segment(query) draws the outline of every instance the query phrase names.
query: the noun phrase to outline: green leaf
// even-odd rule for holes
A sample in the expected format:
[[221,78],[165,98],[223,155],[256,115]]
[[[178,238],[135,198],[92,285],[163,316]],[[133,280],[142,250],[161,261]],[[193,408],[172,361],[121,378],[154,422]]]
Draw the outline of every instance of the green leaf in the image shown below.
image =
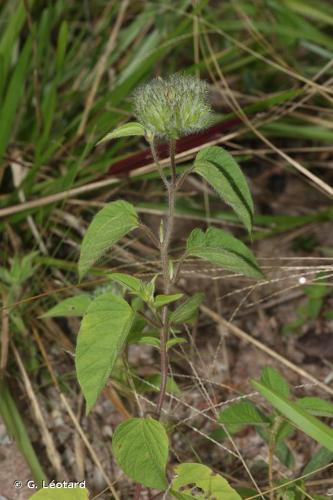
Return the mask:
[[6,427],[6,431],[15,441],[17,446],[30,470],[31,478],[40,484],[42,481],[47,479],[47,476],[44,471],[40,462],[41,458],[32,445],[27,427],[27,423],[23,419],[23,415],[22,410],[17,408],[17,395],[14,391],[13,395],[5,377],[1,377],[0,382],[0,415],[3,422]]
[[155,282],[157,278],[157,275],[155,275],[150,282],[146,283],[142,283],[140,294],[141,297],[144,302],[149,303],[153,302],[155,290]]
[[221,267],[244,275],[253,278],[262,278],[263,275],[259,267],[253,254],[244,244],[229,233],[217,228],[208,228],[205,234],[201,229],[194,229],[190,235],[187,244],[186,256],[195,256],[206,260]]
[[[149,392],[159,392],[161,383],[161,374],[157,373],[147,375],[136,382],[135,381],[135,386],[136,390],[140,393]],[[172,377],[168,375],[167,379],[167,383],[166,388],[167,392],[171,394],[180,395],[181,391],[178,385]]]
[[322,299],[330,293],[330,289],[329,288],[325,283],[325,277],[318,275],[317,274],[316,279],[317,281],[312,284],[309,286],[304,287],[304,291],[310,298],[320,300],[318,299]]
[[324,317],[327,319],[333,319],[333,310],[330,310],[324,313]]
[[130,303],[132,308],[135,312],[138,312],[142,310],[144,305],[144,303],[140,296],[137,296],[133,298]]
[[239,432],[243,430],[245,426],[243,425],[232,424],[228,424],[228,425],[224,424],[225,426],[225,430],[221,427],[214,430],[210,434],[212,438],[218,441],[222,441],[226,439],[228,439],[228,434],[231,435],[237,434]]
[[289,386],[287,382],[277,371],[270,367],[265,367],[262,371],[260,379],[261,383],[275,392],[279,394],[284,397],[289,398],[290,394]]
[[[285,420],[280,424],[280,425],[276,434],[275,439],[276,443],[284,440],[289,437],[295,433],[295,427],[289,422]],[[274,415],[271,421],[275,420],[276,416]]]
[[[147,323],[145,319],[140,316],[136,315],[130,330],[127,340],[128,343],[137,343],[144,337],[150,337],[159,338],[159,333],[156,329],[156,331],[152,330],[148,331],[149,332],[143,330],[145,329]],[[132,304],[132,308],[133,310],[133,306]]]
[[105,135],[101,140],[97,142],[97,145],[109,140],[123,137],[132,136],[145,136],[145,129],[140,123],[136,122],[129,122],[117,128],[111,132]]
[[58,488],[56,489],[44,488],[35,493],[31,496],[29,498],[33,500],[89,500],[89,491],[85,488],[77,487],[75,488]]
[[185,323],[192,320],[204,298],[204,293],[197,293],[191,297],[184,302],[175,309],[170,315],[170,323]]
[[328,401],[320,399],[319,397],[303,397],[305,398],[298,399],[296,403],[299,407],[307,411],[313,415],[317,416],[328,417],[333,417],[333,404]]
[[88,294],[79,294],[79,295],[65,299],[53,307],[48,311],[41,316],[42,318],[49,317],[79,317],[83,316],[86,312],[89,306],[92,301],[92,297]]
[[[291,451],[284,441],[280,437],[276,437],[276,442],[275,446],[274,451],[275,456],[279,459],[282,464],[289,468],[293,467],[295,460],[293,455]],[[258,426],[256,429],[258,433],[266,443],[269,447],[271,443],[271,434],[270,429]],[[295,427],[290,425],[289,422],[284,422],[282,425],[286,423],[292,427],[294,433],[295,431]]]
[[140,292],[142,283],[141,280],[130,275],[122,273],[110,273],[112,274],[108,274],[108,278],[126,287],[130,291],[135,293],[139,293]]
[[148,416],[147,418],[132,418],[120,424],[115,430],[112,442],[112,448],[114,456],[118,464],[125,473],[133,480],[149,488],[155,488],[159,490],[165,490],[167,487],[166,472],[166,467],[168,456],[168,436],[162,424]]
[[194,171],[206,180],[217,192],[224,201],[231,206],[248,231],[251,232],[254,213],[253,203],[250,191],[245,177],[237,163],[229,153],[221,147],[215,146],[211,146],[201,150],[196,157],[194,164]]
[[[222,476],[216,474],[208,467],[204,465],[195,463],[184,463],[175,467],[176,478],[172,482],[171,491],[172,495],[179,500],[194,500],[200,498],[204,498],[208,500],[242,500],[239,495]],[[191,493],[195,487],[203,491],[203,495],[199,497]]]
[[304,473],[304,475],[309,474],[332,462],[333,460],[333,451],[331,451],[324,447],[322,447],[312,456],[310,460],[307,464],[302,472],[302,476]]
[[[119,273],[112,273],[107,276],[111,279],[122,285],[134,294],[141,298],[145,303],[151,303],[153,300],[155,289],[155,281],[157,276],[147,283],[133,276],[127,274]],[[172,302],[172,300],[169,301]]]
[[68,28],[68,24],[66,20],[64,20],[61,24],[59,31],[57,47],[56,58],[56,65],[57,73],[60,74],[63,67],[66,53],[66,49],[68,38],[69,29]]
[[250,497],[254,497],[258,494],[257,490],[251,488],[245,487],[237,487],[236,489],[237,493],[239,493],[242,499],[246,499]]
[[[299,330],[307,321],[308,320],[304,317],[300,317],[284,325],[282,331],[285,335],[293,331]],[[298,313],[300,313],[300,309],[299,308]]]
[[269,423],[259,412],[255,406],[252,403],[244,401],[230,406],[223,411],[219,415],[219,422],[226,424],[238,425],[242,426],[253,425],[268,425]]
[[129,232],[138,226],[138,220],[137,215],[133,206],[124,200],[120,200],[111,203],[104,207],[101,211],[96,214],[87,230],[82,243],[79,262],[79,272],[80,280],[84,276],[92,265],[115,243]]
[[186,339],[182,337],[174,337],[167,341],[166,345],[167,349],[169,349],[174,346],[177,345],[185,343],[187,343],[187,339]]
[[160,349],[160,339],[147,335],[143,335],[134,342],[132,340],[131,343],[133,343],[147,345],[149,345],[158,349]]
[[[27,76],[29,66],[31,63],[31,39],[29,36],[26,42],[14,65],[15,69],[7,87],[7,91],[1,106],[0,135],[0,157],[2,158],[6,150],[12,134],[16,128],[14,125],[14,121],[17,117],[19,104],[24,94],[26,76]],[[10,51],[12,51],[12,47],[10,46]]]
[[125,342],[134,318],[134,314],[131,308],[124,299],[123,299],[108,292],[97,297],[90,305],[82,321],[78,337],[75,358],[77,377],[86,400],[87,406],[87,412],[91,409],[100,393],[105,385],[120,352]]
[[262,382],[256,381],[252,381],[252,386],[265,397],[275,408],[298,428],[318,442],[333,452],[333,430],[316,418],[297,406],[297,404],[289,400],[277,392],[266,386]]
[[[276,444],[274,452],[275,456],[279,459],[281,463],[290,469],[294,466],[295,462],[295,459],[292,452],[291,451],[284,441],[280,441],[276,443]],[[270,443],[270,439],[266,440],[268,447]]]
[[184,295],[181,293],[177,293],[179,294],[161,295],[157,295],[154,301],[154,307],[157,308],[163,307],[163,306],[178,300],[179,299]]
[[[262,427],[269,425],[269,420],[262,415],[253,404],[247,401],[245,401],[230,406],[224,410],[219,415],[219,422],[226,426],[228,433],[233,434],[240,432],[246,427],[250,425]],[[228,435],[225,429],[221,428],[214,431],[214,438],[221,440],[225,439]]]

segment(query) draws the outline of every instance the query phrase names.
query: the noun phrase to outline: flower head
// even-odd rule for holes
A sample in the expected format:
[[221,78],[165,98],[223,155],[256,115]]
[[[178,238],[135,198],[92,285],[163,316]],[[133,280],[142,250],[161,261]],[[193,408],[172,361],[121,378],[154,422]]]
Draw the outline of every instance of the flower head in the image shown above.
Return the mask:
[[144,127],[148,134],[175,139],[180,137],[203,129],[210,125],[212,121],[212,113],[211,108],[208,102],[208,84],[194,77],[180,74],[176,74],[165,79],[157,78],[146,84],[138,88],[135,92],[133,97],[135,114],[138,120]]

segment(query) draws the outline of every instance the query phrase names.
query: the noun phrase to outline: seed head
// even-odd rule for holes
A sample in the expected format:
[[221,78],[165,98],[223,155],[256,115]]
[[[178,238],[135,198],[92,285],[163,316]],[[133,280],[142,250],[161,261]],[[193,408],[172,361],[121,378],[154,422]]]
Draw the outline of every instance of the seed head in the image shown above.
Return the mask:
[[182,136],[204,129],[212,123],[212,111],[208,101],[208,87],[207,83],[191,76],[187,76],[180,74],[176,74],[165,79],[157,78],[146,84],[138,88],[135,92],[133,98],[135,115],[138,120],[144,127],[148,134],[161,137],[176,139]]

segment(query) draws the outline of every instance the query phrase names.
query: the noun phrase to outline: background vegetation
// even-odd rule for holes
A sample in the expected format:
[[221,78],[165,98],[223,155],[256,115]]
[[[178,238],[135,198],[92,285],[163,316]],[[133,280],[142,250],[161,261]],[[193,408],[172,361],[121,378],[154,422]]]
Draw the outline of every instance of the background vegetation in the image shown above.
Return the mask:
[[[233,402],[245,399],[264,404],[249,382],[258,377],[263,366],[272,365],[284,375],[295,394],[332,398],[332,267],[333,69],[333,7],[330,1],[295,0],[161,1],[52,1],[7,0],[0,6],[0,196],[1,252],[0,285],[2,308],[0,409],[4,478],[0,470],[0,494],[9,498],[29,498],[29,490],[13,491],[12,484],[15,478],[85,479],[95,498],[110,498],[110,483],[122,498],[132,498],[131,486],[112,460],[110,445],[113,427],[136,410],[137,401],[149,408],[149,401],[156,399],[158,357],[152,347],[132,346],[129,353],[133,376],[130,386],[119,376],[108,386],[93,413],[86,419],[81,395],[74,376],[73,352],[79,323],[75,318],[40,318],[51,306],[83,289],[92,294],[111,284],[101,278],[101,267],[134,271],[138,277],[148,277],[158,269],[158,257],[147,242],[131,237],[79,284],[77,270],[79,244],[92,215],[106,202],[121,197],[133,203],[143,218],[157,227],[167,205],[144,140],[133,138],[94,146],[105,133],[132,118],[131,95],[136,86],[152,77],[178,72],[197,75],[209,82],[218,124],[201,136],[189,136],[178,145],[178,162],[190,162],[201,144],[222,144],[241,164],[249,180],[256,206],[255,227],[251,243],[231,212],[204,183],[189,177],[178,199],[173,250],[195,224],[234,227],[238,236],[249,242],[268,278],[257,283],[193,262],[186,266],[181,283],[187,292],[206,291],[205,307],[197,323],[188,332],[188,343],[172,351],[171,369],[173,374],[167,414],[177,430],[172,449],[172,461],[201,461],[224,475],[235,487],[244,488],[244,498],[261,498],[251,477],[261,491],[269,490],[268,473],[273,472],[276,498],[330,498],[333,456],[300,432],[288,439],[294,455],[293,462],[269,460],[269,448],[252,427],[244,426],[231,445],[218,431],[218,413]],[[8,441],[12,435],[27,465]]]

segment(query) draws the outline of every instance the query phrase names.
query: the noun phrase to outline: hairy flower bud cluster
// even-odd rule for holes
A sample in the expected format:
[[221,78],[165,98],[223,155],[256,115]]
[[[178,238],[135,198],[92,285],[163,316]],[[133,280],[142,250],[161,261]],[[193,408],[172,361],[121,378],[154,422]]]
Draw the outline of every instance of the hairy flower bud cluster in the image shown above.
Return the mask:
[[157,136],[170,139],[175,139],[188,134],[202,130],[212,123],[212,112],[208,100],[208,84],[194,77],[180,74],[176,74],[164,79],[157,78],[137,89],[133,96],[134,106],[134,111],[137,119],[144,127],[147,133],[153,136]]

